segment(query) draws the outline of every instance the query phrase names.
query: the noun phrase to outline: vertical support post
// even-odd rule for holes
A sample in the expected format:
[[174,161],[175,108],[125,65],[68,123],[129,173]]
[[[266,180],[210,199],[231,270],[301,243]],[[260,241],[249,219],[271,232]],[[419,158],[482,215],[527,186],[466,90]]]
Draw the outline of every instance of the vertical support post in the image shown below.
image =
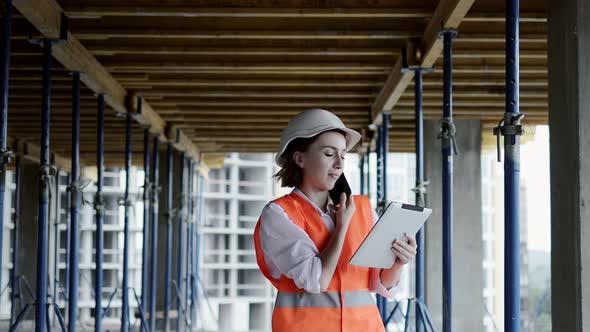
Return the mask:
[[95,276],[95,331],[100,332],[102,329],[102,295],[103,275],[102,270],[103,258],[104,236],[103,232],[104,214],[103,186],[104,148],[104,109],[105,105],[104,94],[98,94],[97,125],[97,152],[96,156],[97,174],[97,190],[94,203],[96,223],[96,232],[95,236],[96,242],[96,254],[95,259],[96,263]]
[[[12,234],[12,266],[10,280],[11,286],[11,300],[10,323],[11,326],[14,322],[16,311],[16,293],[17,285],[16,281],[18,273],[17,269],[18,267],[18,261],[19,243],[18,239],[20,230],[20,204],[21,188],[20,184],[21,172],[21,168],[20,161],[21,157],[17,155],[16,157],[15,172],[15,200],[14,207],[15,211],[13,217],[14,228]],[[19,294],[21,303],[22,305],[22,294]]]
[[[377,207],[378,213],[381,213],[381,210],[383,202],[383,145],[382,143],[383,139],[383,135],[382,126],[378,127],[377,140],[377,147],[376,145],[377,153],[377,159],[376,166],[377,170],[376,185],[376,193]],[[386,314],[383,305],[383,297],[376,295],[376,304],[381,317],[383,321]]]
[[[4,200],[6,180],[6,165],[9,161],[11,153],[7,148],[7,132],[8,110],[9,76],[11,45],[12,0],[5,0],[5,11],[2,20],[3,35],[2,36],[2,62],[0,66],[0,155],[0,231],[4,230]],[[0,235],[0,251],[3,247],[3,237]],[[2,265],[2,255],[0,255],[0,268]],[[0,275],[0,285],[2,284]]]
[[388,137],[390,114],[383,112],[382,115],[382,124],[381,128],[382,132],[382,188],[382,198],[384,205],[388,198],[387,195],[387,166],[388,162],[389,144]]
[[[149,197],[151,189],[149,165],[150,159],[149,153],[150,145],[150,135],[149,128],[144,128],[144,152],[143,156],[144,178],[143,201],[143,237],[142,260],[142,279],[141,306],[144,313],[146,312],[148,300],[148,266],[149,226],[148,228],[149,220],[149,204],[150,197]],[[138,98],[138,112],[141,112],[141,98]],[[142,319],[140,331],[144,331],[146,327]]]
[[165,277],[164,300],[164,331],[169,331],[170,293],[171,273],[172,229],[172,221],[174,213],[173,208],[173,151],[172,142],[167,142],[167,180],[166,203],[166,214],[165,245]]
[[[69,216],[66,216],[66,220],[64,222],[66,228],[65,241],[65,253],[64,262],[65,266],[64,271],[64,299],[65,297],[64,307],[66,322],[68,318],[68,308],[69,302],[68,298],[69,290],[69,263],[71,251],[70,248],[70,236],[71,228],[69,222]],[[66,195],[66,205],[64,209],[65,211],[69,210],[70,206],[71,198],[69,195]],[[56,178],[56,193],[59,198],[59,188],[60,178],[59,175]],[[70,183],[72,178],[71,174],[67,173],[66,178],[66,183]]]
[[153,156],[152,179],[151,202],[150,206],[151,210],[151,231],[150,235],[151,249],[150,274],[150,297],[149,301],[150,305],[149,312],[149,331],[156,331],[156,301],[157,279],[157,244],[158,208],[159,180],[159,171],[158,136],[156,135],[153,139]]
[[370,199],[371,195],[371,165],[370,161],[371,153],[371,148],[370,143],[368,147],[367,146],[366,158],[367,178],[366,187],[367,185],[367,195]]
[[359,164],[360,174],[360,193],[361,195],[365,195],[366,194],[365,187],[365,158],[366,158],[365,154],[362,154],[361,152]]
[[78,229],[80,193],[79,164],[80,123],[80,72],[74,72],[72,83],[72,144],[71,175],[71,183],[69,184],[70,206],[70,226],[71,230],[69,239],[71,252],[69,264],[70,268],[68,277],[70,281],[69,286],[68,300],[69,304],[68,309],[68,332],[76,332],[77,315],[78,305],[77,306],[78,296],[79,270],[79,233]]
[[[383,112],[382,115],[382,124],[380,128],[381,132],[380,131],[381,153],[381,198],[380,203],[382,208],[385,208],[387,200],[387,163],[389,148],[388,140],[389,122],[390,117],[389,113]],[[387,299],[381,295],[377,295],[377,300],[381,302],[380,309],[381,319],[385,322],[388,316]]]
[[204,182],[203,177],[197,169],[196,180],[197,184],[196,193],[196,217],[194,230],[195,232],[194,236],[195,238],[195,247],[194,251],[195,255],[194,260],[194,267],[193,288],[194,306],[195,304],[194,313],[195,317],[193,325],[197,329],[198,311],[198,292],[199,272],[200,268],[199,264],[200,260],[200,229],[203,213],[203,194]]
[[519,109],[519,0],[506,0],[506,111],[504,115],[505,135],[504,141],[505,157],[504,169],[505,243],[505,286],[504,295],[505,299],[504,330],[508,332],[520,331],[520,258],[519,217],[520,153],[520,130],[507,130],[511,128],[520,129],[520,120],[522,116]]
[[441,125],[442,151],[442,170],[443,182],[442,186],[443,206],[443,278],[443,332],[448,332],[452,331],[452,244],[453,214],[453,158],[452,149],[456,151],[454,140],[455,131],[453,123],[452,110],[452,42],[456,35],[456,31],[451,29],[447,29],[442,31],[444,49],[443,50],[444,57],[443,70],[443,118]]
[[195,209],[196,205],[195,198],[197,191],[195,187],[198,183],[198,177],[195,176],[195,163],[191,162],[190,168],[190,194],[189,198],[190,204],[191,228],[190,236],[191,248],[191,268],[190,272],[191,302],[191,325],[193,330],[197,328],[196,314],[197,306],[197,298],[196,277],[195,270],[197,265],[198,255],[198,248],[196,245],[197,223],[198,219],[195,214]]
[[[424,153],[423,130],[423,121],[422,98],[423,87],[422,82],[422,70],[419,69],[415,71],[414,81],[415,79],[415,136],[416,170],[416,177],[415,182],[416,186],[415,193],[415,199],[416,205],[425,207],[424,194]],[[419,302],[424,302],[425,286],[424,273],[425,269],[424,248],[425,244],[424,240],[424,231],[422,227],[416,235],[417,249],[417,253],[415,263],[415,294],[417,301],[415,303],[415,312],[418,313]],[[423,332],[423,317],[417,313],[415,316],[415,326],[417,332]]]
[[178,313],[177,314],[176,331],[180,331],[182,325],[181,321],[183,317],[182,315],[183,279],[183,230],[185,218],[184,209],[184,205],[186,197],[185,186],[185,175],[184,171],[185,167],[185,158],[184,153],[180,153],[180,181],[179,185],[180,189],[180,199],[178,205],[178,233],[177,256],[177,291],[178,291],[176,304]]
[[[193,329],[194,323],[192,311],[193,306],[192,297],[192,284],[191,280],[192,272],[192,259],[194,255],[193,246],[193,232],[194,228],[193,211],[193,202],[192,198],[193,194],[193,163],[192,159],[188,159],[187,171],[188,173],[187,204],[187,230],[186,239],[187,253],[185,269],[186,293],[185,303],[186,313],[190,319],[191,324],[190,325],[191,330]],[[189,309],[189,295],[191,300],[190,303],[191,305]]]
[[131,138],[132,140],[131,131],[132,117],[131,113],[126,113],[126,129],[125,152],[125,183],[124,206],[125,207],[124,222],[123,251],[123,265],[122,300],[121,332],[128,332],[129,310],[128,283],[128,272],[129,259],[128,255],[129,247],[128,243],[129,241],[129,216],[131,207],[130,198],[130,186],[131,154]]
[[52,41],[44,38],[43,43],[43,69],[42,106],[40,163],[39,190],[38,220],[37,235],[37,264],[36,287],[35,327],[35,332],[45,332],[46,327],[47,309],[47,286],[46,279],[48,267],[46,254],[48,239],[49,202],[50,192],[50,176],[51,172],[49,148],[50,138],[51,78],[52,52]]
[[[60,220],[61,200],[58,198],[56,200],[56,207],[54,211],[54,227],[53,231],[54,241],[55,242],[53,255],[54,253],[53,276],[54,274],[53,283],[53,291],[52,297],[55,304],[57,305],[57,300],[59,296],[60,279],[58,265],[59,267],[60,232],[59,228]],[[55,176],[55,186],[53,194],[57,197],[59,197],[59,182],[60,172],[61,171],[57,170]],[[57,314],[55,310],[53,312],[53,325],[55,325]]]

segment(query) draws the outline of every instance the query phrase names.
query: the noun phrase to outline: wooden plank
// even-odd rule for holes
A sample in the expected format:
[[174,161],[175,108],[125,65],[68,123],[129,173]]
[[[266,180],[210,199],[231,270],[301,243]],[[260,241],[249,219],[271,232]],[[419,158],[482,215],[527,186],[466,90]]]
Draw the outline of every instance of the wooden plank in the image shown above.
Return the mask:
[[188,92],[184,91],[174,92],[160,92],[142,91],[141,95],[145,97],[161,96],[164,97],[185,97],[226,98],[302,98],[315,98],[338,99],[369,98],[376,96],[376,93],[342,91],[320,92],[315,92],[309,91],[301,92],[285,90],[283,91],[269,91],[265,92],[247,91],[225,91],[217,89],[213,91],[200,91]]
[[[176,29],[148,28],[109,27],[109,28],[76,29],[76,37],[81,40],[104,40],[112,38],[125,39],[179,39],[186,40],[209,39],[244,39],[251,40],[255,39],[262,40],[300,40],[304,39],[315,40],[403,40],[409,38],[419,37],[414,31],[371,30],[361,31],[357,30],[353,31],[347,30],[292,30],[288,31],[250,30],[198,30],[200,31]],[[23,36],[16,34],[15,39],[21,39]]]
[[[82,72],[81,79],[95,93],[105,93],[105,100],[116,112],[127,112],[126,98],[127,92],[80,42],[74,35],[68,32],[68,41],[54,45],[53,55],[66,69]],[[60,29],[61,17],[63,11],[59,5],[53,0],[17,0],[12,3],[25,18],[29,21],[47,38],[58,38]],[[163,133],[164,122],[146,101],[143,106],[142,113],[136,117],[141,124],[150,126],[150,130],[156,133]],[[194,146],[190,146],[191,153],[198,156],[198,149]]]
[[[21,140],[14,140],[13,144],[15,152],[25,159],[36,163],[40,163],[40,147],[33,143]],[[52,165],[69,172],[71,169],[71,160],[53,151],[50,151],[50,161]],[[80,164],[83,165],[86,163],[82,157],[80,160]]]
[[370,80],[280,80],[275,80],[253,79],[247,80],[225,79],[221,80],[211,79],[193,79],[179,78],[177,79],[171,78],[169,79],[156,79],[147,81],[127,82],[126,87],[133,87],[157,86],[168,87],[254,87],[309,87],[351,87],[349,88],[379,86],[381,82]]
[[[474,2],[474,0],[446,0],[440,1],[423,35],[420,43],[423,56],[420,65],[424,67],[431,67],[440,55],[443,47],[442,41],[438,37],[438,32],[443,28],[457,28]],[[372,116],[374,123],[380,123],[382,117],[378,116],[381,111],[391,111],[413,78],[413,72],[401,73],[402,65],[402,60],[400,56],[394,66],[386,82],[381,90],[372,107]],[[413,53],[408,54],[413,55]]]
[[75,18],[99,18],[105,16],[144,17],[171,17],[188,18],[211,17],[254,18],[427,18],[433,14],[421,8],[201,8],[193,6],[159,6],[140,5],[132,6],[128,5],[112,6],[72,5],[67,5],[65,9],[68,16]]
[[[142,46],[92,46],[88,48],[94,55],[116,55],[120,54],[143,55],[208,55],[212,56],[223,55],[254,56],[265,56],[269,55],[278,56],[331,56],[335,57],[340,56],[388,56],[399,55],[399,50],[395,50],[386,48],[234,48],[200,47],[168,46],[150,47]],[[21,54],[36,54],[31,52],[24,52]]]

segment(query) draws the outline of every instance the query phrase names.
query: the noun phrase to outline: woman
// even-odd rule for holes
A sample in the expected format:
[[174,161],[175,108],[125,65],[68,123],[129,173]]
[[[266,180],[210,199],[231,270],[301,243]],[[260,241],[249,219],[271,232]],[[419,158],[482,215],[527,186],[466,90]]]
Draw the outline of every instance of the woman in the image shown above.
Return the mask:
[[385,331],[370,290],[389,298],[393,296],[391,288],[398,284],[403,266],[416,256],[416,243],[413,236],[407,234],[404,241],[395,240],[390,249],[397,258],[393,266],[387,269],[377,269],[351,265],[348,262],[371,228],[376,219],[367,197],[358,195],[348,197],[342,192],[339,205],[334,207],[328,194],[343,171],[345,154],[357,144],[361,137],[357,132],[346,127],[336,115],[324,110],[314,109],[299,114],[292,119],[283,132],[275,162],[283,168],[275,175],[284,187],[295,187],[292,192],[271,202],[264,207],[255,229],[254,238],[258,265],[263,273],[278,290],[272,321],[273,331],[331,332],[336,331]]

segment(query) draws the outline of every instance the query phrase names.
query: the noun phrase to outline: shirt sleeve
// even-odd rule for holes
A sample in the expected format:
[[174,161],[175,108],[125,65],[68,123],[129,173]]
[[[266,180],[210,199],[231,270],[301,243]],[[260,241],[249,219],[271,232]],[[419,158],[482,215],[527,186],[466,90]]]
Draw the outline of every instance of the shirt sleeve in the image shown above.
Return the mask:
[[[405,266],[402,271],[398,280],[397,284],[389,289],[385,287],[381,281],[380,272],[381,274],[382,269],[378,268],[371,268],[370,271],[369,287],[370,291],[375,292],[380,295],[388,299],[392,299],[397,291],[402,282],[405,278]],[[372,209],[373,220],[373,224],[378,220],[378,216],[376,212]]]
[[319,251],[307,233],[292,221],[281,207],[273,202],[271,202],[264,207],[261,215],[260,234],[260,241],[265,261],[273,277],[277,279],[283,274],[294,281],[298,287],[312,293],[320,293],[320,285],[319,281],[322,269],[322,264],[319,255]]

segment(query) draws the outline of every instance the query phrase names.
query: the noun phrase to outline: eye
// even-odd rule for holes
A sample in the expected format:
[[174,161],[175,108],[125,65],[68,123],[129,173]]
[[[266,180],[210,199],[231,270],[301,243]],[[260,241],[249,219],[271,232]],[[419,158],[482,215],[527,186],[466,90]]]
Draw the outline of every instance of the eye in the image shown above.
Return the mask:
[[333,157],[335,155],[333,154],[325,153],[325,155],[329,157]]

